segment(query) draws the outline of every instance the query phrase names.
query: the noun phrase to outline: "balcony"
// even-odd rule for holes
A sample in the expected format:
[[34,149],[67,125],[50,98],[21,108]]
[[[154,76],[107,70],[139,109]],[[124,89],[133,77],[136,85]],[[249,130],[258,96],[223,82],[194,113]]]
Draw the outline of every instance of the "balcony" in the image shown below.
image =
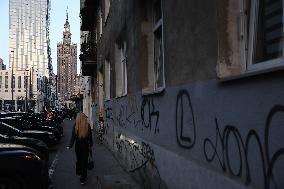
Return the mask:
[[96,73],[97,63],[96,57],[97,53],[96,45],[93,41],[93,43],[89,42],[86,42],[81,44],[81,53],[79,56],[80,61],[82,61],[82,75],[85,76],[92,76],[95,71]]
[[86,0],[83,7],[82,6],[80,11],[81,19],[81,31],[92,31],[96,20],[95,21],[97,7],[98,1],[94,0]]

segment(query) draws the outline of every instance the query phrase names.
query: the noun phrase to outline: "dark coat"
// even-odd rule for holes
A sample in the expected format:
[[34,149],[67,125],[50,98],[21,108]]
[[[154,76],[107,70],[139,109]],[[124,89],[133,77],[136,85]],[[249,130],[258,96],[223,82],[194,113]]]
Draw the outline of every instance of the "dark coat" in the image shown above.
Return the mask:
[[75,149],[77,161],[76,164],[76,173],[77,175],[81,175],[81,178],[86,179],[87,175],[87,169],[88,159],[90,151],[90,148],[93,146],[92,133],[90,125],[89,126],[89,135],[84,138],[79,138],[77,134],[76,132],[75,134],[75,124],[74,124],[72,132],[72,135],[69,143],[69,147],[72,148],[72,147],[75,142]]

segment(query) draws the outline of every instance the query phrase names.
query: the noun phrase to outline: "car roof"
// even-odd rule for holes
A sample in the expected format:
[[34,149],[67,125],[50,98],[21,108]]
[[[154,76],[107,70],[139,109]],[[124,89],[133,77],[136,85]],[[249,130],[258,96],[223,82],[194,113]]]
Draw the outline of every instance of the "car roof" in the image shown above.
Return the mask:
[[34,149],[27,146],[22,145],[18,144],[6,143],[0,143],[0,155],[3,154],[9,154],[17,152],[18,153],[31,153],[38,154],[38,151]]

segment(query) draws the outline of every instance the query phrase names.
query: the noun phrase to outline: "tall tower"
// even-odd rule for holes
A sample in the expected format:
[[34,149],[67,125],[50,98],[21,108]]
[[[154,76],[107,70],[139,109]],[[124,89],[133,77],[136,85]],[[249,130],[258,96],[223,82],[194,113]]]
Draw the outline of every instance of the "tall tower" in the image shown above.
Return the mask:
[[57,44],[57,68],[58,82],[58,86],[59,100],[63,100],[69,97],[75,92],[75,87],[76,83],[75,81],[77,73],[77,46],[76,44],[71,42],[71,38],[70,25],[68,19],[68,14],[66,11],[66,21],[64,25],[63,37],[63,41]]
[[49,77],[49,65],[51,64],[49,44],[49,20],[50,0],[9,0],[9,17],[10,21],[9,28],[9,65],[10,69],[13,65],[14,70],[25,70],[30,68],[34,68],[38,71],[39,75]]

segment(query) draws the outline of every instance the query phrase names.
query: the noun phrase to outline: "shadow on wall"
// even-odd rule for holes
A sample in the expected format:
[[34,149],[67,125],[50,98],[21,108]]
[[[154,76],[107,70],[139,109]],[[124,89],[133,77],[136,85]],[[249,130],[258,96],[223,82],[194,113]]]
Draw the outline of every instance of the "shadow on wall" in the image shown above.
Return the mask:
[[[254,186],[267,189],[281,189],[284,185],[284,146],[283,141],[284,105],[273,105],[266,115],[266,122],[262,125],[253,125],[249,128],[231,125],[220,125],[217,117],[211,119],[215,126],[215,131],[211,132],[212,127],[206,128],[201,135],[196,134],[203,131],[202,125],[196,125],[194,110],[189,92],[185,89],[177,91],[176,100],[166,102],[175,102],[175,104],[169,104],[168,107],[174,107],[175,109],[171,119],[161,115],[172,116],[168,114],[162,114],[157,102],[154,98],[146,97],[127,97],[120,101],[116,100],[109,103],[105,110],[105,130],[104,134],[107,138],[111,138],[108,143],[113,145],[113,149],[124,162],[128,165],[128,169],[147,189],[156,188],[167,188],[160,175],[159,168],[156,164],[155,152],[146,141],[139,142],[134,140],[132,136],[125,137],[123,134],[125,130],[131,131],[136,130],[140,132],[144,132],[145,137],[154,137],[159,135],[161,126],[160,121],[167,120],[174,121],[167,123],[170,126],[175,126],[175,133],[170,133],[175,137],[170,139],[171,145],[175,145],[182,150],[192,150],[196,147],[203,150],[196,152],[201,161],[205,164],[210,164],[216,170],[220,170],[231,178],[248,185]],[[214,133],[214,136],[208,136],[208,133]],[[197,136],[203,136],[204,137],[197,140]]]

